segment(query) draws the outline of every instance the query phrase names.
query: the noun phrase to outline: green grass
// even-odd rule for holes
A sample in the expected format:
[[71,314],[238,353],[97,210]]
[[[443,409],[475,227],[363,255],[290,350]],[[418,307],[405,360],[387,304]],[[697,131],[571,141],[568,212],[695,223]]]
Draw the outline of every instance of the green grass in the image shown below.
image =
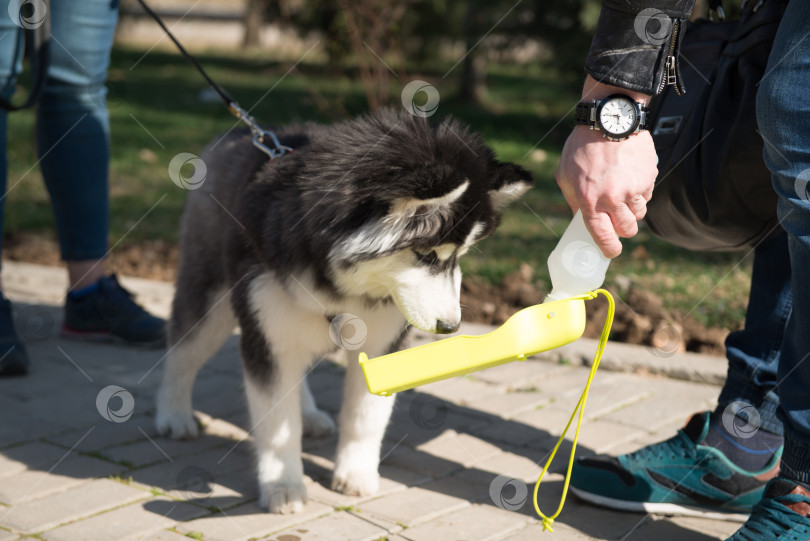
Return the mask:
[[[141,51],[117,47],[113,52],[108,95],[112,130],[111,196],[111,244],[131,245],[150,238],[177,242],[179,217],[185,193],[168,178],[167,165],[180,152],[198,153],[213,136],[234,126],[234,120],[219,102],[204,103],[198,97],[207,85],[188,63],[176,54],[154,51],[144,56]],[[442,80],[446,65],[429,68],[409,66],[409,71],[431,81],[441,93],[440,113],[457,115],[480,131],[502,160],[515,161],[535,173],[536,187],[505,213],[502,224],[495,236],[482,242],[463,262],[465,272],[496,283],[525,261],[531,265],[540,286],[549,287],[545,260],[571,217],[553,178],[561,149],[572,124],[571,109],[578,99],[580,76],[563,76],[540,66],[489,65],[487,103],[484,107],[465,105],[454,99],[457,72]],[[256,54],[214,52],[197,55],[205,68],[245,107],[261,122],[278,124],[302,120],[331,121],[364,112],[365,96],[354,69],[324,65],[314,54],[285,77],[292,63]],[[742,324],[750,280],[750,258],[739,264],[744,254],[699,254],[681,250],[660,241],[644,230],[635,238],[624,241],[625,253],[611,264],[607,284],[621,274],[662,296],[667,307],[690,313],[707,324],[736,328]],[[48,199],[35,164],[32,112],[12,113],[9,122],[9,202],[6,213],[6,234],[53,231]],[[391,78],[392,103],[398,102],[402,83]]]

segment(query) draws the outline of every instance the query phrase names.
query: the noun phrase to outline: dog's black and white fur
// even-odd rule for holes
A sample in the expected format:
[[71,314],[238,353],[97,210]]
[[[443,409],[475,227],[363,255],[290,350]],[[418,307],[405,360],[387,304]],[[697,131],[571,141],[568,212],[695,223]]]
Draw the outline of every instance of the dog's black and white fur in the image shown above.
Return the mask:
[[[229,136],[202,155],[208,175],[201,189],[190,192],[182,222],[181,259],[169,331],[170,348],[157,401],[156,425],[160,432],[178,438],[197,436],[198,428],[192,413],[191,392],[196,373],[239,324],[246,390],[257,457],[261,503],[273,512],[298,512],[306,500],[301,457],[301,432],[316,435],[331,434],[336,427],[329,416],[317,408],[303,376],[310,362],[336,347],[330,335],[330,319],[346,312],[360,317],[368,328],[363,349],[371,358],[397,349],[409,323],[423,330],[442,333],[455,331],[460,323],[460,272],[457,261],[474,242],[491,234],[499,222],[499,209],[531,188],[531,176],[519,166],[497,162],[491,150],[459,122],[447,119],[434,123],[408,114],[385,110],[356,120],[330,126],[309,124],[278,130],[280,139],[296,151],[272,162],[252,146],[248,133]],[[395,399],[372,395],[367,391],[355,350],[350,352],[332,489],[348,494],[369,494],[377,491],[380,444]]]

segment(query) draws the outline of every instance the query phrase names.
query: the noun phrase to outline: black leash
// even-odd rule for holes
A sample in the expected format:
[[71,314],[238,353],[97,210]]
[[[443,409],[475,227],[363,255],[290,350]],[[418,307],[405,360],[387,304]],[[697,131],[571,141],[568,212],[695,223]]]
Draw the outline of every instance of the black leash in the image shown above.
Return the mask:
[[[167,27],[159,16],[142,0],[138,0],[143,9],[153,18],[173,42],[179,50],[204,78],[222,100],[230,112],[249,127],[253,136],[253,144],[260,150],[266,153],[272,160],[282,156],[293,149],[280,143],[274,132],[262,129],[250,114],[245,110],[219,85],[208,75],[199,63],[182,45]],[[265,138],[269,138],[272,146],[265,145]]]

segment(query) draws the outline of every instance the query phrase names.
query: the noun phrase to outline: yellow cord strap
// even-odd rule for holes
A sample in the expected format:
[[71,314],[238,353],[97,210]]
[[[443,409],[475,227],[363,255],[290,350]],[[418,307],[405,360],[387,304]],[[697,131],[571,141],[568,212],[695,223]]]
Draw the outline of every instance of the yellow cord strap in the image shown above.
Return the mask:
[[[533,493],[533,502],[535,510],[542,519],[543,531],[553,532],[552,524],[562,511],[567,496],[568,488],[585,407],[590,387],[600,362],[610,333],[615,311],[615,303],[611,294],[602,288],[592,292],[593,298],[601,294],[607,298],[609,305],[608,312],[594,359],[584,390],[567,424],[558,441],[547,460],[535,485]],[[579,410],[579,415],[566,474],[560,503],[555,513],[548,517],[540,510],[538,502],[538,493],[540,485],[577,413]]]

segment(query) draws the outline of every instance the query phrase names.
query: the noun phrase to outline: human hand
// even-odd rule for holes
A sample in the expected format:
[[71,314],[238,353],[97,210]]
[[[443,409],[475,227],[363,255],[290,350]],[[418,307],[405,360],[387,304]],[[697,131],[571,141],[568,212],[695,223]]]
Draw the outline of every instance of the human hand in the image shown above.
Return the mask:
[[[556,177],[557,182],[572,211],[581,210],[587,228],[606,257],[613,258],[621,253],[622,247],[619,237],[631,237],[638,233],[638,222],[646,215],[646,203],[651,199],[657,172],[657,157],[650,131],[642,131],[618,142],[605,139],[599,131],[590,129],[586,126],[576,126],[565,143]],[[600,84],[588,77],[583,94],[583,99],[601,98],[611,93],[634,94],[618,88]],[[632,96],[640,101],[643,95]]]

